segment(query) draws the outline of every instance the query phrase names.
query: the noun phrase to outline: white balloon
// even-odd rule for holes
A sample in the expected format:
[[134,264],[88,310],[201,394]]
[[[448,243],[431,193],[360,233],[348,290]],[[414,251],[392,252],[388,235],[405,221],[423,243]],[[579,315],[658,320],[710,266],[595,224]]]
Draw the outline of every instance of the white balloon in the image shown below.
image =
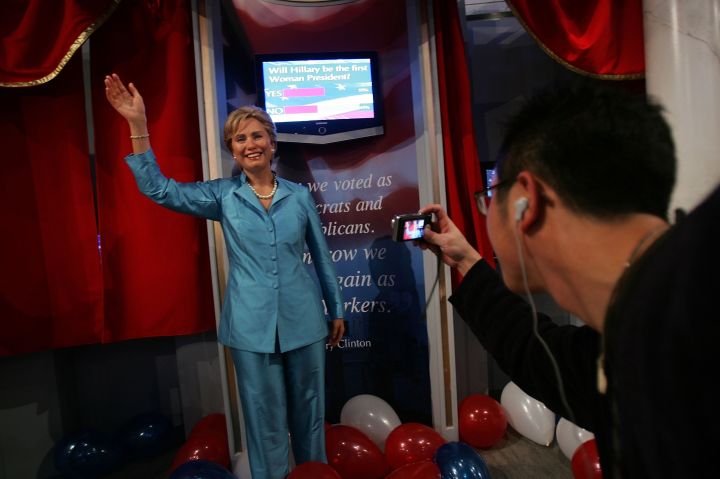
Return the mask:
[[594,438],[594,434],[576,425],[565,418],[561,418],[556,427],[556,437],[559,447],[565,456],[571,461],[575,452],[580,445],[589,440]]
[[547,446],[551,444],[555,430],[555,414],[551,411],[541,402],[531,397],[524,392],[513,382],[509,382],[502,391],[501,398],[501,403],[507,414],[508,422],[518,433],[539,444]]
[[340,420],[341,424],[354,427],[365,433],[384,453],[385,442],[390,432],[400,425],[401,421],[391,406],[385,401],[377,396],[366,394],[361,394],[350,399],[346,402],[341,411]]

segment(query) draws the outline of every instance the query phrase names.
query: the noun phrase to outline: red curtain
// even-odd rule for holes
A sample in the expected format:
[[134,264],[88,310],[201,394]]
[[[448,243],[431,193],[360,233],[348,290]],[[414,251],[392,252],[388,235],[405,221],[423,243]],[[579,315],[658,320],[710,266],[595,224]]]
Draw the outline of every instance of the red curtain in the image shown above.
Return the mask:
[[91,48],[91,74],[95,140],[98,207],[94,203],[80,58],[73,57],[53,81],[33,88],[0,88],[0,136],[6,148],[4,171],[0,178],[0,220],[4,226],[0,241],[0,356],[68,346],[155,336],[187,334],[210,330],[215,326],[208,252],[206,222],[165,210],[141,196],[122,158],[131,151],[126,123],[106,105],[102,76],[113,71],[136,83],[144,95],[154,147],[165,173],[181,182],[202,179],[190,2],[123,1],[101,30],[93,34]]
[[554,58],[574,71],[606,79],[634,79],[642,77],[645,69],[644,56],[642,0],[507,0],[516,16],[544,50]]
[[56,76],[86,39],[108,18],[120,0],[3,0],[0,10],[0,43],[2,50],[0,57],[0,86],[33,86],[47,82]]
[[112,72],[118,73],[124,81],[131,81],[139,88],[146,105],[153,148],[166,175],[180,181],[202,180],[202,173],[190,1],[165,1],[123,2],[104,27],[93,36],[91,55],[100,227],[102,244],[105,302],[105,341],[163,335],[187,334],[214,328],[213,300],[210,277],[206,221],[163,209],[140,194],[123,157],[132,151],[126,122],[109,107],[104,95],[103,76]]
[[102,330],[102,276],[99,257],[83,96],[80,58],[71,60],[61,75],[48,84],[28,89],[0,89],[0,140],[5,150],[2,173],[0,177],[0,221],[3,227],[0,243],[0,356],[71,345],[100,342]]
[[469,75],[462,31],[460,26],[458,8],[456,2],[433,1],[438,70],[439,95],[443,138],[443,147],[446,182],[447,208],[450,216],[457,226],[490,264],[494,265],[493,251],[486,232],[486,218],[479,213],[475,205],[474,192],[482,188],[483,184],[471,112],[472,101]]

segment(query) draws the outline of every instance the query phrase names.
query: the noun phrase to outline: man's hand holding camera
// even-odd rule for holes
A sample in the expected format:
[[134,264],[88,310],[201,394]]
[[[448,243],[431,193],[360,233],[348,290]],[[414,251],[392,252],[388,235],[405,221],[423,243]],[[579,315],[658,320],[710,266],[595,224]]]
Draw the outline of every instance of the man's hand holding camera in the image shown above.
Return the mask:
[[482,256],[467,241],[462,233],[455,225],[441,206],[437,204],[430,204],[420,210],[421,214],[433,213],[438,220],[425,228],[424,241],[416,241],[417,245],[424,250],[429,248],[434,253],[447,265],[458,270],[463,276]]

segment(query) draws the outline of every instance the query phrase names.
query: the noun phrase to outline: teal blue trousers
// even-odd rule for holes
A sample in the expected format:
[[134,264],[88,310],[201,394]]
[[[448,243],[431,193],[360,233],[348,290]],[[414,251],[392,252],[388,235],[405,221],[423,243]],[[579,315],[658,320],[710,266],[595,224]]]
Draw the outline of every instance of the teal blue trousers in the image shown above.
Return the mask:
[[326,463],[324,424],[325,339],[282,354],[277,347],[275,353],[258,353],[231,349],[236,372],[245,425],[250,468],[253,479],[283,479],[289,474],[289,445],[290,441],[296,464],[313,460]]

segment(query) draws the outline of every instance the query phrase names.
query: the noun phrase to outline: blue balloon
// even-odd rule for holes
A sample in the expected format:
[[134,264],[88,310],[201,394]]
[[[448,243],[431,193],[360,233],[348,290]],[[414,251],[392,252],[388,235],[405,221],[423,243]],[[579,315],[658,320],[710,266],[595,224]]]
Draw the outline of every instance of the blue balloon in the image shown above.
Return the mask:
[[118,447],[102,434],[92,431],[87,431],[67,436],[56,443],[54,447],[54,460],[56,469],[66,477],[74,479],[92,479],[100,477],[118,468],[122,459],[122,453]]
[[157,413],[146,413],[135,417],[126,422],[118,431],[116,437],[117,442],[123,447],[129,457],[147,459],[155,456],[167,450],[172,446],[173,430],[170,420],[166,417]]
[[215,462],[204,460],[193,460],[185,463],[176,468],[172,473],[169,479],[236,479],[236,477],[229,471]]
[[441,471],[441,479],[491,479],[487,466],[478,452],[470,446],[462,442],[448,442],[438,448],[434,456],[433,460]]

